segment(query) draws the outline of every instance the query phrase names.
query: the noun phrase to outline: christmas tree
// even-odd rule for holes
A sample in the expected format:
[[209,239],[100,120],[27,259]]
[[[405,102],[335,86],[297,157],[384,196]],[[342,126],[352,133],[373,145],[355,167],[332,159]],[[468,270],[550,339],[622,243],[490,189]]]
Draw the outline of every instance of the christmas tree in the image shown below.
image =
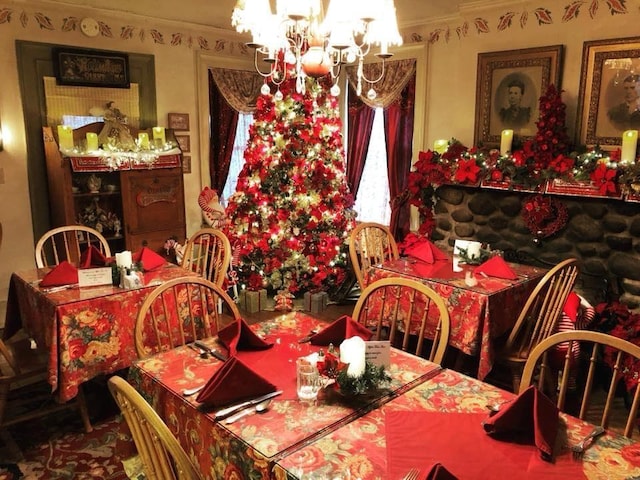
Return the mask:
[[354,201],[346,182],[343,146],[337,98],[330,94],[328,80],[307,77],[303,94],[296,91],[296,78],[289,78],[282,83],[275,95],[268,93],[259,96],[244,156],[245,164],[239,175],[236,192],[229,198],[226,212],[230,220],[227,231],[234,252],[233,267],[237,274],[240,287],[253,290],[267,288],[294,296],[307,291],[324,291],[343,282],[348,266],[348,239],[355,222]]

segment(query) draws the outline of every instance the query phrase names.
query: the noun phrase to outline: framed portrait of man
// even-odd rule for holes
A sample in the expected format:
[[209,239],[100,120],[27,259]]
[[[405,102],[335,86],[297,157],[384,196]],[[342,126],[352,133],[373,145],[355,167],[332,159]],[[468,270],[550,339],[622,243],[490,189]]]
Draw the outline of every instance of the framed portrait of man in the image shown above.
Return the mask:
[[491,147],[499,146],[502,131],[509,128],[522,140],[535,136],[537,130],[536,125],[539,115],[539,99],[545,92],[549,84],[553,83],[559,89],[563,50],[563,45],[496,52],[478,53],[478,66],[476,95],[475,144]]
[[623,132],[627,130],[640,130],[640,37],[589,41],[583,44],[582,69],[577,121],[578,142],[590,148],[597,144],[606,150],[614,149],[621,145]]

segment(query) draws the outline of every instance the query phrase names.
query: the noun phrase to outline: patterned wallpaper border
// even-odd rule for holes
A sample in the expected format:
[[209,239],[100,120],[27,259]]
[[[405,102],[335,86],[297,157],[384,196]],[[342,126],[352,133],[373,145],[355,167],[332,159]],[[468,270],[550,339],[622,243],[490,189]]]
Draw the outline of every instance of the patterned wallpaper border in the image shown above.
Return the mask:
[[[470,20],[462,20],[461,24],[438,27],[425,34],[405,32],[405,40],[409,43],[421,43],[426,41],[432,44],[443,41],[448,43],[455,34],[459,40],[463,40],[474,31],[479,35],[491,33],[493,27],[498,32],[516,28],[523,29],[532,23],[539,27],[556,23],[569,23],[576,20],[579,16],[588,14],[591,20],[596,21],[599,15],[625,15],[630,13],[627,4],[629,0],[574,0],[562,6],[556,6],[549,8],[541,6],[528,8],[524,7],[522,11],[508,10],[501,13],[496,13],[497,17],[478,16]],[[130,24],[117,25],[111,22],[97,19],[100,36],[111,39],[117,38],[126,41],[137,40],[141,42],[150,41],[156,44],[171,47],[183,47],[228,54],[252,55],[245,44],[224,39],[210,39],[203,35],[196,35],[182,31],[172,31],[167,27],[144,28]],[[80,32],[80,23],[83,17],[71,15],[54,18],[48,13],[8,7],[2,7],[0,11],[0,27],[16,20],[25,30],[32,21],[43,31]]]

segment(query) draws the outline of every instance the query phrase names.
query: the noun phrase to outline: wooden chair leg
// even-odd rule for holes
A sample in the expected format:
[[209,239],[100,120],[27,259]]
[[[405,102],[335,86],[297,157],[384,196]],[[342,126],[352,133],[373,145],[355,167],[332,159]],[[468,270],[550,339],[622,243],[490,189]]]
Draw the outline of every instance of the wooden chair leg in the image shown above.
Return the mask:
[[86,433],[89,433],[93,431],[89,415],[86,399],[82,385],[80,385],[76,399],[78,407],[82,420],[84,428]]

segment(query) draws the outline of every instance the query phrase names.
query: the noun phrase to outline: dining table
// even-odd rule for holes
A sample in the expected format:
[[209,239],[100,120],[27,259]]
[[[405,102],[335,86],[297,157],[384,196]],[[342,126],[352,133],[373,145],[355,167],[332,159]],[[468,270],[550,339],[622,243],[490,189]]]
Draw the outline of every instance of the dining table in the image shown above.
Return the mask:
[[127,367],[137,358],[134,339],[135,324],[139,308],[156,286],[173,279],[195,274],[172,263],[166,263],[155,270],[143,272],[144,284],[139,288],[125,289],[118,286],[106,285],[80,287],[76,284],[44,289],[39,285],[51,267],[14,272],[10,279],[3,338],[9,338],[21,329],[33,340],[38,349],[46,349],[49,355],[48,382],[57,394],[60,401],[67,401],[75,397],[81,384],[100,375],[112,373]]
[[[388,371],[390,383],[363,396],[345,397],[331,387],[321,390],[316,401],[306,402],[298,400],[296,390],[296,359],[329,348],[298,341],[327,323],[301,312],[290,312],[252,326],[253,330],[266,341],[273,343],[273,348],[255,351],[238,351],[237,357],[259,375],[273,383],[282,393],[271,400],[269,408],[229,424],[215,418],[215,409],[206,403],[199,403],[197,395],[185,396],[182,391],[205,384],[225,364],[214,357],[203,358],[188,346],[177,347],[134,362],[129,370],[128,379],[165,421],[205,478],[270,478],[276,461],[306,444],[322,437],[400,395],[438,372],[441,367],[427,360],[391,347]],[[126,444],[121,444],[120,457],[128,458]],[[211,348],[221,349],[214,339],[205,339]]]
[[449,345],[467,356],[477,358],[477,378],[483,380],[491,371],[495,356],[496,341],[512,329],[528,297],[540,280],[548,270],[540,267],[514,263],[507,263],[516,278],[510,279],[486,275],[474,274],[475,265],[460,264],[458,269],[454,270],[452,258],[427,263],[411,257],[400,258],[369,267],[364,273],[366,285],[380,279],[394,277],[413,279],[423,283],[435,290],[445,300],[451,323]]
[[508,478],[529,479],[570,479],[606,480],[638,478],[640,474],[640,443],[609,430],[595,440],[581,458],[574,458],[571,448],[594,429],[592,424],[561,413],[552,462],[543,460],[535,445],[514,442],[488,435],[482,425],[490,416],[490,408],[503,408],[515,398],[514,394],[450,369],[445,369],[377,408],[279,459],[271,472],[275,479],[380,479],[401,480],[411,468],[425,469],[438,464],[460,480]]

